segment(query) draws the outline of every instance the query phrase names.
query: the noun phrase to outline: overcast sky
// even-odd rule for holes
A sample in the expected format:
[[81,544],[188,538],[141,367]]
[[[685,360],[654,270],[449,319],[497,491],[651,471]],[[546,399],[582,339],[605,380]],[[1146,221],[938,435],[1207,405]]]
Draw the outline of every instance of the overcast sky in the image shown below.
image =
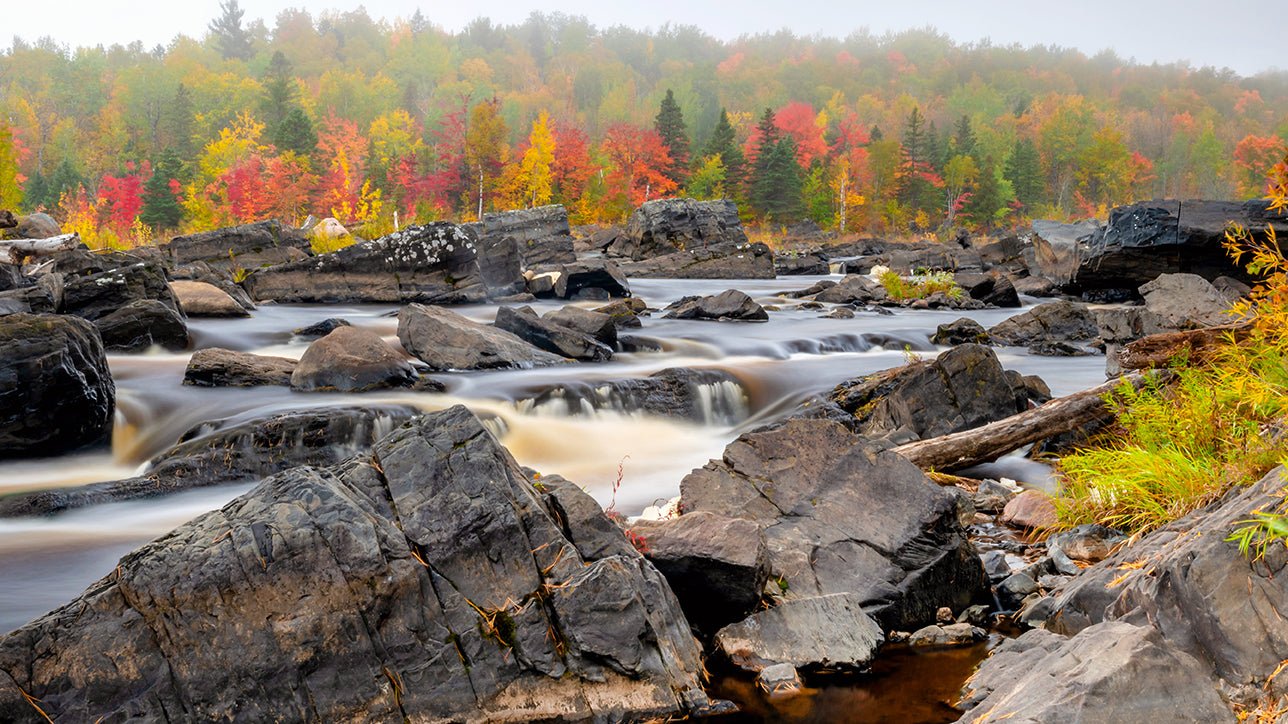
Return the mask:
[[[1286,0],[795,0],[720,2],[713,0],[567,0],[546,3],[529,0],[442,1],[438,0],[370,0],[348,4],[331,0],[241,0],[247,19],[262,18],[271,29],[276,14],[286,7],[304,7],[317,14],[331,9],[350,10],[362,4],[373,18],[392,19],[411,15],[418,7],[430,21],[453,32],[480,15],[505,24],[520,22],[534,10],[582,15],[598,26],[624,25],[655,28],[667,23],[694,25],[722,39],[788,28],[802,35],[819,33],[841,37],[865,26],[875,34],[930,25],[962,42],[990,38],[994,44],[1051,44],[1077,48],[1090,55],[1109,47],[1123,57],[1146,63],[1185,60],[1197,66],[1229,67],[1244,75],[1288,65],[1288,53],[1278,30]],[[209,20],[219,13],[219,0],[85,0],[16,0],[4,4],[4,31],[31,40],[48,35],[69,46],[123,43],[141,40],[147,47],[167,43],[178,33],[201,38]]]

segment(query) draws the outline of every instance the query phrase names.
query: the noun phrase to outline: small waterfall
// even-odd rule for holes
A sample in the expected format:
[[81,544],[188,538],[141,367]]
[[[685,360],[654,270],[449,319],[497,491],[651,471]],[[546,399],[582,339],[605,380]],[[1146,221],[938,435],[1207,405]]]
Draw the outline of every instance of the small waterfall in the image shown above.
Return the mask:
[[595,418],[605,413],[632,418],[644,416],[681,418],[713,427],[731,427],[750,416],[750,400],[747,392],[739,382],[723,371],[675,369],[664,371],[648,378],[619,380],[605,383],[567,383],[541,392],[532,397],[516,401],[513,408],[519,413],[547,417],[572,417]]

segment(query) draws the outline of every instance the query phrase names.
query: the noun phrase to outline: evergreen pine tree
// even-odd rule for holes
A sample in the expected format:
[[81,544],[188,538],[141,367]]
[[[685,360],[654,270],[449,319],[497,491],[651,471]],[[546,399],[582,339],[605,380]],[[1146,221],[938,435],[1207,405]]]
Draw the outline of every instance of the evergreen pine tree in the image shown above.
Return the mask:
[[757,126],[757,142],[753,150],[754,155],[749,161],[750,169],[744,180],[747,190],[747,198],[754,210],[764,211],[764,197],[762,193],[765,187],[762,181],[766,174],[771,154],[778,142],[779,132],[775,124],[775,117],[772,109],[766,108]]
[[238,0],[222,0],[220,4],[221,13],[219,17],[211,21],[208,26],[214,45],[226,59],[248,60],[253,54],[250,35],[242,24],[243,10],[239,7]]
[[974,157],[977,143],[976,138],[971,125],[970,118],[966,115],[962,115],[957,123],[953,140],[953,146],[952,151],[953,155],[964,155]]
[[655,129],[670,152],[672,164],[666,171],[666,175],[679,186],[683,186],[688,172],[690,150],[686,130],[686,126],[681,109],[674,97],[672,89],[668,89],[655,119]]
[[901,145],[903,160],[901,167],[902,176],[898,193],[899,201],[912,211],[929,211],[935,203],[936,192],[933,183],[925,177],[936,172],[930,154],[935,150],[931,145],[924,117],[918,108],[914,107],[907,120]]
[[1016,198],[1026,211],[1031,211],[1044,201],[1044,185],[1042,175],[1040,158],[1035,144],[1027,138],[1021,138],[1016,144],[1005,166],[1005,177],[1010,183]]
[[925,158],[929,165],[929,170],[934,173],[940,173],[949,159],[947,155],[951,150],[946,140],[940,136],[934,122],[930,121],[927,127],[925,137]]
[[194,131],[195,111],[191,93],[185,85],[180,83],[176,90],[175,96],[164,114],[166,146],[171,149],[184,161],[190,161],[195,158]]
[[[801,218],[804,212],[802,172],[796,160],[796,145],[792,137],[785,137],[776,141],[772,149],[766,149],[763,153],[763,172],[753,181],[756,201],[753,206],[762,215],[778,223],[791,223]],[[758,166],[762,158],[757,158]]]
[[884,139],[884,135],[879,126],[874,124],[869,134],[870,143],[874,143]]
[[45,207],[51,209],[57,207],[61,200],[63,195],[83,185],[84,179],[69,158],[64,158],[48,179],[44,201]]
[[725,170],[725,178],[724,183],[726,190],[740,189],[743,181],[745,160],[742,150],[736,140],[736,135],[726,111],[722,108],[719,120],[703,153],[704,158],[719,156]]
[[292,151],[306,158],[311,156],[316,149],[318,138],[312,122],[307,115],[299,106],[295,105],[291,107],[273,134],[273,143],[280,151]]
[[49,192],[48,185],[48,180],[43,173],[36,171],[27,180],[24,191],[24,209],[29,213],[33,213],[43,208],[50,208],[48,201]]
[[171,181],[180,179],[183,174],[183,163],[172,150],[167,149],[155,163],[152,175],[144,184],[143,195],[143,206],[139,217],[142,222],[155,228],[177,228],[182,218],[183,210],[171,187]]
[[264,93],[260,103],[262,118],[272,135],[277,129],[296,102],[298,92],[291,64],[280,50],[273,54],[263,80]]
[[1007,202],[1007,193],[1003,186],[1004,182],[999,179],[999,169],[990,157],[982,163],[980,173],[974,189],[963,210],[964,215],[978,227],[987,228],[994,224]]

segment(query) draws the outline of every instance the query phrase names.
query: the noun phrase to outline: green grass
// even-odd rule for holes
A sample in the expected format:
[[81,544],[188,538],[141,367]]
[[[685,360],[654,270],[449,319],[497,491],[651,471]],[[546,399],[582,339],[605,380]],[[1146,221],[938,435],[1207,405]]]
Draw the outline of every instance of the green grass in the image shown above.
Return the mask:
[[878,280],[886,290],[888,297],[896,301],[922,299],[941,291],[951,299],[960,299],[964,291],[956,283],[951,272],[944,271],[919,274],[907,279],[893,271],[887,270],[878,275]]

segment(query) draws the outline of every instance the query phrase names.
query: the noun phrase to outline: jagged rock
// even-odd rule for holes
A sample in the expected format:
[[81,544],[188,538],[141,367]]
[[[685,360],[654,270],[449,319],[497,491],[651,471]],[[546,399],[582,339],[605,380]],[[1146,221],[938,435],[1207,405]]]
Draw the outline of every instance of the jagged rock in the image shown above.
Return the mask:
[[591,336],[572,328],[539,318],[529,309],[526,314],[511,307],[501,307],[496,311],[495,328],[508,332],[540,349],[567,358],[592,362],[602,362],[610,360],[613,353],[611,349]]
[[1054,534],[1047,539],[1048,549],[1061,551],[1065,555],[1074,560],[1095,563],[1108,557],[1116,547],[1125,541],[1126,537],[1120,532],[1102,525],[1094,524],[1086,524],[1061,533]]
[[758,525],[752,521],[700,511],[661,521],[640,520],[632,524],[630,531],[641,540],[644,554],[667,579],[688,619],[696,628],[709,634],[752,613],[759,603],[768,577],[768,554]]
[[907,644],[914,647],[947,647],[970,646],[987,639],[988,633],[978,626],[963,622],[964,623],[949,623],[945,625],[932,625],[924,627],[912,633]]
[[616,255],[629,257],[636,261],[667,255],[679,251],[690,251],[718,245],[745,244],[747,240],[735,204],[728,200],[701,201],[685,198],[651,200],[638,208],[629,219],[624,233],[611,249]]
[[862,668],[871,662],[884,639],[881,627],[863,610],[861,597],[851,593],[840,593],[785,601],[770,609],[753,614],[743,621],[722,628],[715,636],[715,647],[736,665],[746,670],[758,672],[775,665],[789,664],[798,669],[817,670],[838,670]]
[[684,297],[668,306],[664,318],[749,321],[767,321],[768,315],[763,307],[743,292],[736,290],[727,290],[719,294],[702,297]]
[[1010,488],[998,482],[991,480],[982,480],[979,484],[973,498],[973,502],[976,509],[981,512],[992,513],[1000,512],[1010,500],[1018,494]]
[[615,301],[593,311],[608,315],[618,329],[636,329],[643,327],[638,315],[645,311],[644,303],[637,298],[632,298]]
[[99,334],[90,323],[75,317],[18,313],[0,317],[0,458],[57,454],[100,441],[110,431],[114,415],[115,389]]
[[[479,246],[472,227],[436,222],[426,225],[409,227],[376,240],[361,242],[332,253],[260,269],[252,273],[243,283],[256,300],[272,299],[281,302],[326,303],[351,302],[394,303],[418,302],[451,304],[483,302],[489,292],[480,268]],[[519,290],[524,286],[516,265],[512,270]]]
[[970,272],[960,272],[954,275],[954,280],[970,297],[987,305],[1004,308],[1017,308],[1021,306],[1018,294],[1012,282],[1007,276],[999,274],[989,274]]
[[1099,237],[1103,231],[1103,226],[1097,220],[1084,220],[1072,223],[1063,223],[1045,220],[1035,220],[1032,224],[1032,239],[1034,255],[1029,271],[1033,278],[1049,280],[1053,286],[1063,286],[1069,284],[1077,277],[1082,254],[1081,249],[1093,239]]
[[514,461],[467,410],[457,406],[406,425],[378,441],[372,454],[330,469],[296,468],[268,479],[253,491],[138,550],[79,599],[0,639],[0,667],[15,685],[0,689],[0,719],[28,717],[32,707],[19,692],[34,692],[46,714],[57,721],[138,718],[294,720],[637,720],[693,713],[708,702],[699,682],[700,651],[661,576],[637,553],[591,559],[570,539]]
[[449,310],[433,306],[410,304],[399,312],[398,337],[403,347],[436,371],[497,369],[538,367],[566,362],[564,358],[539,349],[510,333],[488,325],[479,324]]
[[568,414],[575,414],[584,409],[607,409],[621,412],[687,419],[701,424],[729,425],[744,421],[750,412],[745,390],[734,376],[723,370],[709,369],[667,368],[644,378],[631,378],[603,381],[564,383],[541,392],[531,402],[533,407],[562,406]]
[[275,385],[290,386],[292,373],[299,362],[288,358],[259,355],[219,348],[200,349],[192,355],[185,370],[183,384],[207,387],[242,387],[264,385]]
[[351,326],[351,323],[342,318],[328,318],[319,322],[293,330],[294,335],[304,338],[319,338],[325,336],[336,329],[342,326]]
[[823,291],[836,285],[837,282],[829,279],[817,281],[809,287],[799,290],[789,290],[776,292],[775,296],[799,299],[799,298],[812,297]]
[[1008,236],[1000,239],[987,241],[977,240],[973,245],[980,255],[983,265],[988,269],[995,269],[1002,270],[1015,275],[1028,274],[1028,259],[1033,256],[1032,241],[1018,236]]
[[267,220],[254,223],[188,235],[175,237],[160,247],[177,265],[200,261],[222,270],[254,270],[261,267],[300,260],[310,255],[310,242],[305,234],[276,220]]
[[214,317],[247,317],[250,313],[231,296],[217,287],[205,282],[185,280],[170,281],[171,288],[184,315]]
[[1018,572],[1011,575],[996,585],[997,595],[1003,609],[1013,611],[1019,609],[1022,603],[1026,597],[1038,591],[1037,582],[1025,572]]
[[1027,349],[1028,353],[1035,356],[1062,357],[1090,356],[1097,353],[1095,349],[1076,345],[1060,340],[1047,340],[1030,345]]
[[1007,503],[1000,518],[1001,522],[1028,529],[1041,529],[1053,527],[1058,521],[1056,510],[1049,495],[1036,490],[1025,490]]
[[864,266],[882,265],[904,276],[920,273],[925,270],[936,271],[971,271],[978,272],[982,270],[982,262],[977,251],[954,244],[949,244],[932,241],[920,241],[906,244],[887,244],[882,252],[865,261]]
[[855,594],[862,607],[887,629],[907,629],[932,621],[940,606],[956,609],[988,599],[987,580],[979,559],[956,515],[956,500],[898,454],[877,450],[836,422],[824,419],[789,419],[780,425],[744,434],[727,447],[722,458],[690,473],[681,483],[681,505],[686,515],[700,510],[750,520],[762,526],[769,553],[770,575],[787,599],[846,592]]
[[158,263],[143,263],[96,273],[66,277],[63,282],[60,311],[66,314],[73,314],[92,321],[116,312],[131,302],[150,299],[155,300],[178,312],[179,308],[178,302],[168,284],[165,271]]
[[0,263],[0,292],[23,288],[34,284],[34,280],[24,275],[20,267],[10,264]]
[[814,300],[818,302],[844,304],[858,303],[863,304],[884,301],[887,297],[887,293],[883,285],[867,276],[851,274],[846,276],[840,281],[823,289],[814,296]]
[[617,264],[603,260],[586,260],[562,266],[554,285],[554,292],[557,297],[567,299],[582,296],[588,291],[595,289],[603,290],[610,297],[629,297],[631,294],[627,278]]
[[904,366],[843,382],[831,391],[830,400],[856,417],[860,429],[867,435],[878,437],[896,434],[902,439],[926,439],[973,428],[1010,416],[1027,409],[1029,393],[1022,383],[1018,384],[1007,376],[992,349],[978,344],[963,344],[948,350],[932,361],[916,361]]
[[801,275],[826,275],[831,271],[828,257],[821,252],[816,251],[798,254],[781,254],[775,255],[774,260],[776,274],[780,276]]
[[291,376],[291,387],[296,390],[353,392],[394,387],[409,387],[415,382],[418,375],[403,355],[370,330],[349,326],[338,328],[327,335],[313,342],[303,354]]
[[44,274],[35,278],[34,283],[24,285],[0,293],[0,314],[26,313],[47,314],[55,314],[61,309],[62,303],[63,275],[58,274]]
[[190,339],[185,319],[177,310],[154,298],[133,301],[110,313],[97,319],[93,323],[99,332],[105,348],[111,351],[135,352],[145,350],[155,345],[172,351],[186,349]]
[[958,724],[991,724],[995,722],[1108,722],[1153,721],[1234,722],[1234,716],[1218,694],[1200,662],[1163,640],[1149,628],[1116,622],[1102,624],[1069,639],[1041,630],[1031,631],[998,647],[966,684],[967,695],[958,706],[967,710]]
[[1026,346],[1049,341],[1082,341],[1095,339],[1100,331],[1094,315],[1084,305],[1066,301],[1055,301],[1043,304],[1003,321],[989,330],[989,334],[997,344],[1012,346]]
[[1235,300],[1217,290],[1210,282],[1195,274],[1164,274],[1140,287],[1139,292],[1145,299],[1146,308],[1164,319],[1172,329],[1182,329],[1211,326],[1230,322],[1231,318],[1226,312]]
[[516,246],[522,268],[573,263],[576,259],[566,208],[561,205],[550,205],[534,208],[485,214],[483,218],[483,239],[507,239]]
[[982,344],[988,345],[992,340],[987,331],[975,320],[964,317],[952,322],[938,325],[936,332],[931,338],[931,343],[939,345]]
[[572,305],[568,305],[560,309],[543,315],[543,319],[566,328],[572,329],[587,335],[613,350],[617,344],[617,324],[609,314],[586,309]]
[[638,261],[624,261],[620,266],[627,276],[634,278],[714,279],[775,279],[774,253],[763,243],[726,243],[675,252]]

